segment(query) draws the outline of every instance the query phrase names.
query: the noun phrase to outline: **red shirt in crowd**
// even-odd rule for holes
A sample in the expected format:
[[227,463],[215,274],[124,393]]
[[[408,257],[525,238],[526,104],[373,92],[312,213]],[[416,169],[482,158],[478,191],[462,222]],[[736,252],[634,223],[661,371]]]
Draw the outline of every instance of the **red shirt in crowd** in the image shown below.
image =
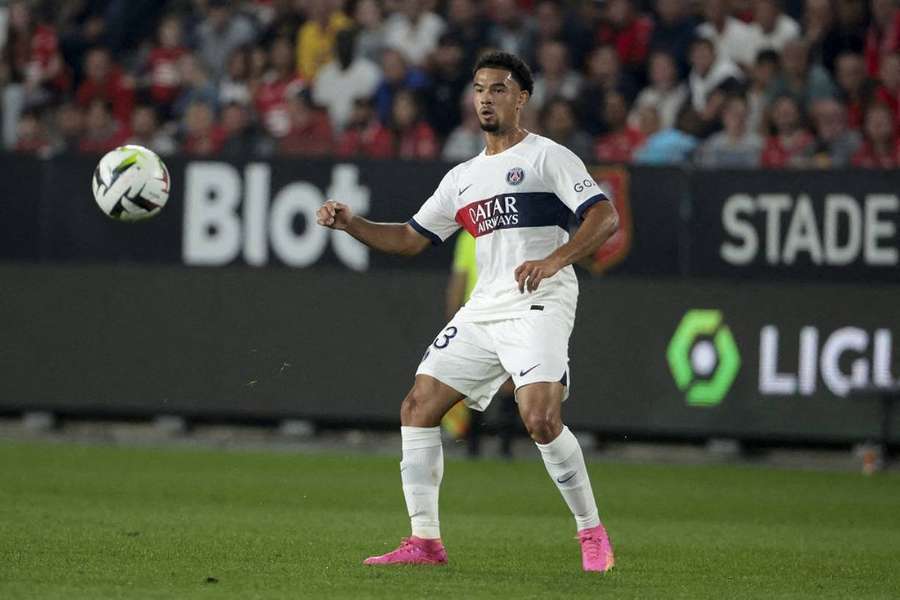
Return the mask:
[[345,130],[338,139],[335,152],[338,157],[345,158],[357,157],[368,158],[389,158],[393,156],[393,137],[391,131],[384,127],[379,121],[375,120],[364,128],[352,128]]
[[646,16],[638,16],[622,29],[616,29],[608,23],[600,25],[597,35],[597,41],[602,45],[613,45],[623,65],[634,67],[643,65],[647,56],[654,27],[653,20]]
[[603,162],[626,163],[630,162],[634,153],[644,142],[646,138],[642,132],[636,128],[626,127],[623,129],[600,136],[596,141],[594,150],[596,159]]
[[79,153],[97,155],[103,154],[124,144],[130,138],[130,130],[126,127],[118,126],[109,131],[109,135],[102,137],[83,137],[79,143],[78,148]]
[[298,156],[315,157],[329,156],[333,150],[333,135],[329,118],[323,111],[314,111],[308,120],[303,124],[294,123],[288,132],[279,141],[278,148],[281,153]]
[[396,144],[397,148],[397,157],[403,159],[432,159],[437,157],[439,153],[439,147],[437,139],[433,131],[429,125],[423,121],[420,121],[410,128],[397,134]]
[[94,99],[101,99],[109,102],[112,106],[113,115],[122,123],[129,123],[135,99],[133,86],[118,66],[114,66],[106,80],[100,82],[89,79],[85,79],[79,87],[76,93],[76,101],[83,107],[87,107]]
[[878,152],[869,141],[865,141],[859,149],[854,155],[851,160],[852,165],[858,167],[872,169],[893,169],[900,166],[900,149],[895,142],[891,146],[891,151],[886,153]]
[[301,90],[304,84],[302,79],[291,73],[290,76],[278,79],[271,77],[265,78],[254,95],[254,105],[261,121],[272,136],[279,138],[287,134],[291,127],[287,101],[287,94]]
[[761,156],[761,163],[763,167],[780,168],[791,166],[797,158],[801,157],[806,149],[815,142],[814,136],[807,131],[803,130],[795,133],[788,138],[776,135],[770,136],[766,139],[766,143]]
[[885,30],[879,31],[874,23],[869,28],[866,34],[864,54],[867,72],[870,77],[877,77],[880,69],[881,57],[886,54],[900,50],[900,9],[895,9],[893,20]]
[[226,133],[221,127],[215,126],[207,132],[195,134],[188,134],[184,140],[181,149],[185,154],[197,156],[206,156],[218,153],[222,148],[226,139]]
[[168,48],[158,47],[151,50],[148,61],[150,82],[150,96],[157,103],[167,105],[174,101],[181,87],[181,80],[178,63],[179,59],[187,52],[187,48]]

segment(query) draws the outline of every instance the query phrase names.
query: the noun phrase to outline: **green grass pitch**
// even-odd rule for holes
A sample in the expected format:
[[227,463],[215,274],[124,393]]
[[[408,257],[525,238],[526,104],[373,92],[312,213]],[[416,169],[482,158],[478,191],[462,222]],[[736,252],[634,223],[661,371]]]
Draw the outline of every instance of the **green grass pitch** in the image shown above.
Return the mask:
[[617,568],[609,575],[583,574],[572,519],[538,459],[511,463],[447,461],[441,499],[442,527],[450,559],[449,567],[366,568],[359,563],[368,555],[389,550],[409,531],[399,483],[398,458],[351,455],[345,456],[165,448],[133,448],[0,442],[0,598],[213,598],[577,598],[855,599],[900,597],[900,478],[895,473],[868,478],[853,473],[811,472],[725,466],[657,466],[596,463],[589,466],[601,509],[616,550]]

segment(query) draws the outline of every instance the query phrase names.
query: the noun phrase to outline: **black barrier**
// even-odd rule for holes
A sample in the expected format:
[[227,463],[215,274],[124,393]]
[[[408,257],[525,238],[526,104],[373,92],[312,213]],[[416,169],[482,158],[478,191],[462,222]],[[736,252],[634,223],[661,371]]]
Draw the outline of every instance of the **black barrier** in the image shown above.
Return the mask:
[[[291,417],[396,425],[399,403],[410,384],[419,358],[442,324],[444,273],[387,269],[376,275],[334,270],[94,266],[80,267],[1,265],[0,326],[5,341],[0,347],[0,411],[50,410],[79,415],[146,416],[162,413],[211,418],[273,419]],[[854,390],[894,384],[899,374],[897,352],[900,321],[894,289],[842,285],[729,285],[699,281],[643,282],[629,280],[583,281],[572,348],[572,395],[565,408],[567,422],[574,427],[619,435],[715,436],[792,441],[852,442],[879,434],[878,400],[854,397]],[[894,416],[893,441],[900,441],[900,418]]]
[[[231,265],[308,267],[321,265],[338,266],[358,271],[406,266],[408,260],[373,253],[342,232],[333,232],[314,226],[314,210],[331,196],[348,204],[356,212],[371,219],[390,222],[405,221],[415,213],[453,165],[433,162],[337,162],[325,160],[213,161],[166,159],[173,180],[169,203],[158,217],[135,226],[112,221],[100,213],[91,196],[90,180],[95,164],[95,158],[61,157],[49,161],[7,156],[11,168],[0,171],[0,191],[5,192],[0,224],[4,235],[0,247],[0,258],[66,262],[132,262],[213,266]],[[628,171],[624,168],[595,171],[599,179],[607,178],[624,218],[618,254],[602,269],[617,273],[675,275],[679,268],[680,211],[687,187],[682,173],[675,170]],[[446,244],[416,261],[416,268],[447,270],[453,244]]]
[[[169,204],[159,217],[135,227],[112,221],[101,214],[90,196],[90,180],[95,158],[61,157],[46,161],[5,154],[0,175],[0,259],[63,262],[132,262],[210,266],[337,266],[358,271],[406,266],[408,260],[372,253],[345,234],[312,226],[315,208],[328,197],[339,198],[363,215],[376,220],[403,221],[412,216],[452,165],[428,162],[337,162],[325,160],[213,161],[166,159],[173,177]],[[614,275],[681,276],[770,280],[853,282],[900,282],[900,172],[868,171],[754,171],[712,172],[642,167],[596,167],[591,171],[614,194],[623,228],[587,267]],[[415,262],[417,268],[446,270],[453,244],[447,244]]]
[[900,281],[900,200],[898,196],[900,181],[897,172],[856,170],[846,171],[761,172],[757,171],[699,172],[690,177],[692,205],[689,236],[691,242],[690,271],[693,275],[738,278],[845,281]]

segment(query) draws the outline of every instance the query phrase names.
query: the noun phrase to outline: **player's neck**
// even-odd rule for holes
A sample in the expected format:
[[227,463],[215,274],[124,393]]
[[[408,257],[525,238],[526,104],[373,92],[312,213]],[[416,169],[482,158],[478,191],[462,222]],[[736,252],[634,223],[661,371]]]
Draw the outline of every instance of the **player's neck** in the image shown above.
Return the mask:
[[528,135],[527,131],[517,125],[503,132],[485,132],[486,149],[485,154],[492,155],[500,153],[508,149],[521,141]]

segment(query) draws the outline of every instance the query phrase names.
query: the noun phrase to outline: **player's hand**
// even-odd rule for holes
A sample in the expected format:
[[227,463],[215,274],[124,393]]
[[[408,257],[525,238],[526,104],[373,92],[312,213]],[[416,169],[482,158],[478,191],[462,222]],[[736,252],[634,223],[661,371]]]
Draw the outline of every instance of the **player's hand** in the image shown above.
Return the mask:
[[554,260],[547,258],[547,259],[532,261],[527,261],[521,264],[515,271],[515,278],[517,282],[520,293],[524,293],[526,289],[530,292],[534,292],[538,287],[542,280],[551,277],[557,273],[562,267]]
[[353,217],[351,209],[346,205],[333,200],[329,200],[318,209],[316,215],[318,224],[336,230],[345,230],[349,225]]

